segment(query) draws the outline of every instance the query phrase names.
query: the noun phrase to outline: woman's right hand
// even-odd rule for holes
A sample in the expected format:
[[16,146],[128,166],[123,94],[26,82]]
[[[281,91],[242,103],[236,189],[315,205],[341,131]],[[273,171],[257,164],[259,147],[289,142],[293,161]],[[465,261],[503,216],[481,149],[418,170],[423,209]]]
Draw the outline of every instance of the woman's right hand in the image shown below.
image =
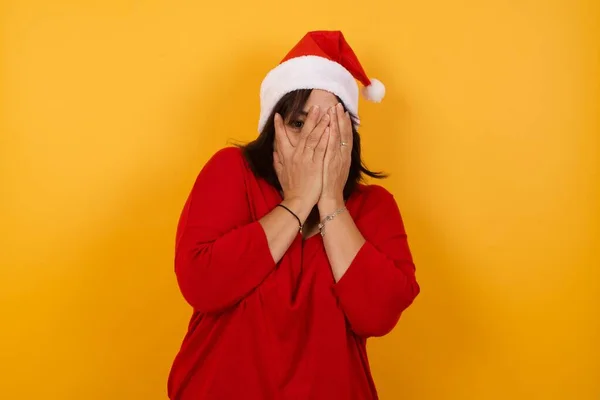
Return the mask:
[[275,114],[275,150],[273,156],[275,170],[283,190],[284,201],[299,203],[310,211],[317,202],[321,194],[323,181],[323,167],[324,157],[329,137],[329,126],[330,118],[328,113],[321,113],[318,106],[311,108],[301,131],[298,143],[295,147],[291,144],[283,118],[279,114]]

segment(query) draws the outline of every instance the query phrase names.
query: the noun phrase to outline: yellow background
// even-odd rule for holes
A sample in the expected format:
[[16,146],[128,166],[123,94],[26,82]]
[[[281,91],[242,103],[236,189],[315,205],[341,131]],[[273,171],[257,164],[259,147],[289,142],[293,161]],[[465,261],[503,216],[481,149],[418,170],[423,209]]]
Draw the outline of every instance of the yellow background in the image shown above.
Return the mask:
[[321,2],[241,1],[67,1],[3,0],[0,18],[0,193],[0,397],[6,399],[164,399],[167,373],[185,331],[190,311],[178,292],[172,270],[174,230],[179,213],[195,175],[209,156],[228,141],[253,139],[258,116],[258,88],[263,77],[308,29],[342,29],[369,73],[386,83],[389,94],[381,105],[361,103],[365,159],[370,167],[393,174],[384,184],[396,195],[406,221],[423,291],[392,335],[370,342],[371,365],[382,399],[447,400],[538,399],[585,400],[600,399],[599,205],[600,3],[594,0],[383,1],[355,2],[332,0]]

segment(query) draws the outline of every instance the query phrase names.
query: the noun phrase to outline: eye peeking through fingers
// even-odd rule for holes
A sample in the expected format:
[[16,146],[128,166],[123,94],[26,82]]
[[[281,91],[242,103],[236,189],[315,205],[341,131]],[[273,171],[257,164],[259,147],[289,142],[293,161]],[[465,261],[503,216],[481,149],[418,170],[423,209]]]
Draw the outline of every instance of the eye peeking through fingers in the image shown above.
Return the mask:
[[288,125],[294,130],[298,130],[298,131],[302,129],[304,125],[304,121],[302,120],[297,119],[293,119],[289,121]]

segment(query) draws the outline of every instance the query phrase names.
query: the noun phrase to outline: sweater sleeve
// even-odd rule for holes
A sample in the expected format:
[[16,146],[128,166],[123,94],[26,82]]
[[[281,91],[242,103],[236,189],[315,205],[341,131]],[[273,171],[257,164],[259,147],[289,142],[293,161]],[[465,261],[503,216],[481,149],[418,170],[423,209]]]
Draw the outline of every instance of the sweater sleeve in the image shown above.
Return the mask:
[[346,272],[334,286],[334,292],[353,332],[361,337],[382,336],[390,332],[395,326],[404,310],[410,306],[420,291],[415,275],[415,270],[402,219],[396,203],[392,195],[380,186],[373,186],[362,208],[364,212],[356,218],[356,224],[366,241],[357,254]]
[[184,298],[195,310],[204,313],[220,312],[236,304],[258,286],[276,266],[269,249],[266,235],[259,221],[252,221],[245,184],[245,162],[240,150],[235,148],[225,148],[214,155],[200,172],[182,211],[177,230],[175,256],[175,271],[180,289]]

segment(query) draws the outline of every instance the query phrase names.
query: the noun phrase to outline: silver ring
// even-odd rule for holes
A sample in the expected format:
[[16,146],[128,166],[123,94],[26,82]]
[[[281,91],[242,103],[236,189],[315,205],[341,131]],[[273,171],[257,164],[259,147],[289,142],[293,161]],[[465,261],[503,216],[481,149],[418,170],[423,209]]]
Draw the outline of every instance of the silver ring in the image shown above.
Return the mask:
[[341,146],[347,146],[347,143],[345,142],[341,142]]

